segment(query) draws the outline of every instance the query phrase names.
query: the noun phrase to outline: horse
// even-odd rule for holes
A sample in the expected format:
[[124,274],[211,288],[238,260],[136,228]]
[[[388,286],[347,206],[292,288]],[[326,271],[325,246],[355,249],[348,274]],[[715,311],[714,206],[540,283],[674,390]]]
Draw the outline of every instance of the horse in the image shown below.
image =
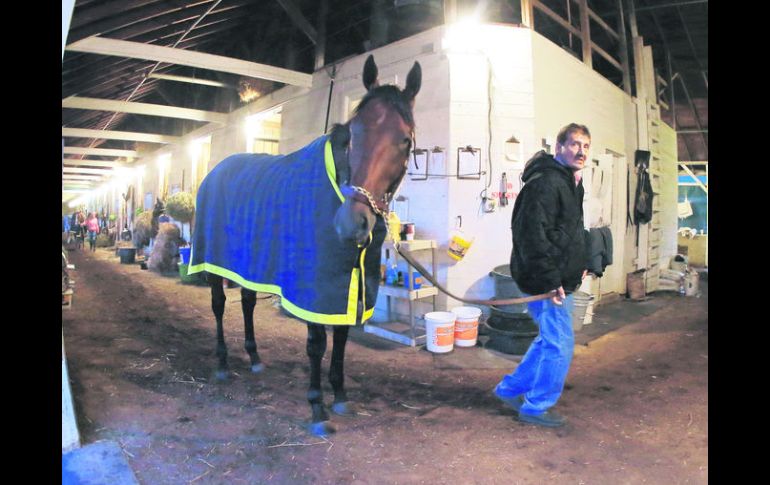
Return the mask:
[[191,247],[189,274],[204,272],[211,289],[212,310],[216,321],[217,380],[227,380],[229,370],[222,322],[226,298],[222,287],[223,277],[240,285],[246,348],[253,374],[264,369],[256,346],[253,316],[257,290],[278,295],[284,311],[307,324],[306,350],[310,365],[310,383],[306,394],[312,413],[307,431],[322,438],[335,431],[325,407],[321,385],[321,362],[327,347],[326,326],[333,327],[333,348],[328,378],[335,396],[330,411],[341,416],[354,416],[344,388],[344,356],[350,326],[363,323],[373,315],[379,284],[381,247],[385,238],[387,208],[402,182],[413,145],[415,125],[412,111],[421,83],[421,66],[415,61],[407,76],[405,88],[379,84],[377,65],[370,54],[363,68],[363,84],[368,91],[346,124],[335,124],[330,131],[299,150],[288,155],[234,154],[217,164],[201,183],[196,199],[196,221]]
[[151,223],[151,227],[152,229],[151,234],[151,238],[153,238],[157,235],[159,228],[159,217],[164,213],[165,209],[165,204],[161,199],[156,197],[156,202],[153,208]]

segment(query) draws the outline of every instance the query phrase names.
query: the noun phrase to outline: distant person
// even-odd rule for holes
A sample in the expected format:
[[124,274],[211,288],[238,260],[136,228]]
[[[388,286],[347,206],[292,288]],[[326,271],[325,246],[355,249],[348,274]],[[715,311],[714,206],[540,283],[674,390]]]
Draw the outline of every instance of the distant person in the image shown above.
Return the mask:
[[512,277],[523,292],[532,295],[555,291],[555,297],[528,303],[528,311],[539,327],[539,334],[532,343],[514,372],[504,376],[493,392],[496,396],[515,410],[519,421],[546,427],[558,427],[565,424],[565,418],[550,409],[560,398],[573,355],[574,337],[572,324],[573,292],[577,290],[586,274],[586,255],[582,204],[584,193],[582,181],[582,171],[588,158],[591,136],[587,126],[571,123],[561,129],[557,136],[554,157],[541,150],[527,162],[522,177],[524,185],[515,202],[511,225],[513,246],[510,263]]
[[85,220],[82,216],[82,211],[77,211],[72,215],[71,224],[71,231],[75,240],[75,248],[76,250],[82,247],[83,239],[83,235],[82,233]]
[[85,224],[88,236],[89,247],[91,251],[95,251],[96,245],[96,238],[99,233],[100,229],[99,225],[99,221],[97,217],[96,212],[91,212]]

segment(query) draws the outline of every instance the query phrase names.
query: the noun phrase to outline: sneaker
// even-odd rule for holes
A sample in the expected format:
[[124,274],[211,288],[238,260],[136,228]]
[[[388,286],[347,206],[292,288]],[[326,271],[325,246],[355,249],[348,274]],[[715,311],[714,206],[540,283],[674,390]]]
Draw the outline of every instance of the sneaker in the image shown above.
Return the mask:
[[493,393],[495,397],[496,397],[504,403],[509,406],[518,413],[520,409],[524,402],[524,398],[523,395],[513,396],[505,396],[499,395],[495,390]]
[[554,428],[563,426],[566,422],[566,419],[562,416],[553,411],[547,411],[542,414],[538,415],[525,414],[519,413],[515,419],[521,422],[532,424],[545,427],[550,427]]

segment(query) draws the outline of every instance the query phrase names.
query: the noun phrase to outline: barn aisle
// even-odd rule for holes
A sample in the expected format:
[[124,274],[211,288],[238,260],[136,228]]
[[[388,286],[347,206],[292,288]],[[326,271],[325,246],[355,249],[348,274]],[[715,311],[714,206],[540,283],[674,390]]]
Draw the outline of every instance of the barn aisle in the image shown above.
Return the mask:
[[[243,345],[239,289],[226,289],[225,329],[233,375],[228,383],[215,383],[214,327],[207,287],[182,285],[178,276],[163,276],[120,263],[114,252],[99,248],[95,253],[71,252],[70,259],[75,266],[76,290],[72,308],[61,313],[75,408],[82,445],[108,439],[118,443],[140,484],[294,483],[353,484],[404,483],[558,483],[708,483],[708,281],[702,280],[699,298],[660,293],[645,302],[617,302],[597,308],[590,331],[596,335],[579,341],[565,391],[557,409],[568,418],[568,426],[554,431],[521,424],[490,393],[505,369],[448,367],[426,351],[393,344],[354,329],[348,347],[345,376],[349,397],[356,402],[356,418],[331,418],[338,431],[325,440],[305,434],[303,426],[310,413],[305,397],[308,380],[304,325],[281,314],[272,298],[258,300],[255,318],[257,341],[266,369],[260,376],[251,375]],[[470,358],[475,349],[455,349],[453,359]],[[327,404],[331,402],[330,387],[324,378]]]

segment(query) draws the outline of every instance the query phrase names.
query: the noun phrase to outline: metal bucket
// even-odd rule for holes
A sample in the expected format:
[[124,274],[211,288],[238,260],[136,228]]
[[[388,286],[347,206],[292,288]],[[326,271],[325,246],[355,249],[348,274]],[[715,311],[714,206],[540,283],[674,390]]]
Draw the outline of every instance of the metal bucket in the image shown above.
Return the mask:
[[573,293],[573,302],[574,302],[572,315],[573,321],[573,331],[580,331],[585,322],[590,308],[592,312],[594,296],[590,294],[580,291]]
[[[516,283],[512,278],[508,264],[504,264],[496,267],[488,274],[494,279],[495,285],[495,299],[501,300],[511,298],[516,298],[525,296],[521,291]],[[505,305],[495,306],[500,310],[507,313],[527,313],[527,304],[514,304],[512,305]]]

